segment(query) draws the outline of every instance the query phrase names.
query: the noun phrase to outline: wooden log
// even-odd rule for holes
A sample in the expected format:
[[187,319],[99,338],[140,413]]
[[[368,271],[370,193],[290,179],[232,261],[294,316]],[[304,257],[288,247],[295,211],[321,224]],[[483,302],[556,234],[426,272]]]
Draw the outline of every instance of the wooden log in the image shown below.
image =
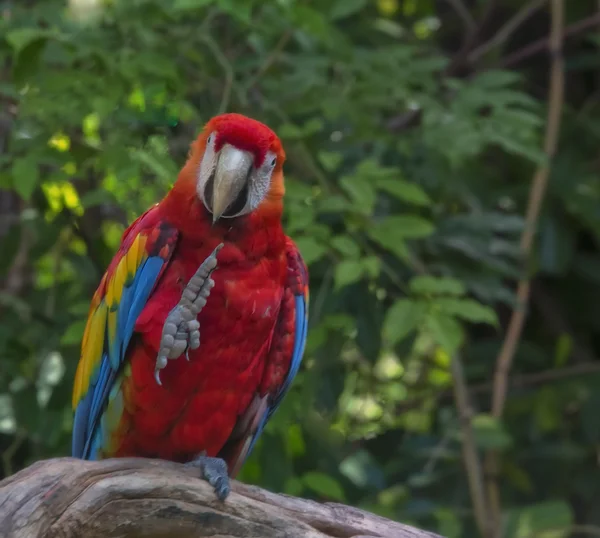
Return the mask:
[[272,493],[262,489],[233,481],[231,495],[223,502],[218,501],[209,485],[198,477],[198,473],[182,465],[164,461],[136,458],[111,459],[97,462],[90,462],[69,458],[59,458],[38,462],[0,482],[0,537],[5,538],[186,538],[332,538],[396,537],[401,538],[440,538],[435,534],[420,530],[341,504],[316,502]]

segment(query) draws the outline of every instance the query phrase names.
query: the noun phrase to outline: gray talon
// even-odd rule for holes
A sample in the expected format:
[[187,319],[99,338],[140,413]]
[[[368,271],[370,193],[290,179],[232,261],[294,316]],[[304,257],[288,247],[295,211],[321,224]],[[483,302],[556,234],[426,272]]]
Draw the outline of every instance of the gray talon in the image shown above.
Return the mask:
[[155,365],[155,381],[161,386],[160,370],[164,369],[170,360],[175,359],[183,354],[189,362],[189,349],[196,349],[200,347],[200,324],[196,318],[206,303],[211,291],[214,286],[214,282],[210,276],[217,266],[216,255],[224,245],[220,243],[204,261],[189,281],[182,293],[181,299],[168,315],[163,326],[159,350]]
[[227,464],[223,459],[219,458],[206,456],[204,450],[197,458],[185,465],[200,468],[203,477],[214,489],[216,495],[222,502],[230,494],[230,487]]

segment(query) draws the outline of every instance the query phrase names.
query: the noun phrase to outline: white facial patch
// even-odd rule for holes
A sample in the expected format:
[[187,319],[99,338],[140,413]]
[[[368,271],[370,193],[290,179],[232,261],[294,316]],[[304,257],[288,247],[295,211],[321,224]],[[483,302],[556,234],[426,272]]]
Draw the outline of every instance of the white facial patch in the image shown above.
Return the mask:
[[215,170],[217,161],[217,156],[215,150],[216,133],[211,133],[207,140],[205,151],[199,168],[199,172],[196,190],[198,196],[206,205],[206,201],[204,199],[204,193],[208,182]]
[[254,167],[250,175],[250,187],[248,203],[249,208],[250,208],[248,212],[252,211],[258,207],[267,194],[269,190],[272,173],[276,164],[276,158],[275,154],[268,151],[262,164],[257,170]]
[[[258,168],[252,167],[247,179],[248,185],[247,198],[244,206],[241,210],[234,214],[222,215],[222,218],[232,218],[247,214],[257,209],[269,191],[272,174],[276,164],[276,155],[272,152],[267,152],[263,162]],[[205,199],[206,188],[208,183],[214,176],[220,152],[215,151],[216,134],[214,132],[208,137],[204,155],[200,164],[196,189],[199,199],[203,201],[205,207],[210,210],[211,202]]]

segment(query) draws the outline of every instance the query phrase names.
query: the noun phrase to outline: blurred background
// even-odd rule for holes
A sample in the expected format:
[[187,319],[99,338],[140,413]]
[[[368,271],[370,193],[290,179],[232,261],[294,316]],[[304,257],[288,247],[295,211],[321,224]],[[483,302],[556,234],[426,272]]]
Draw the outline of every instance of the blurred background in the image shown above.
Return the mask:
[[[239,478],[279,492],[347,503],[451,537],[491,536],[552,538],[600,535],[600,59],[600,3],[596,0],[271,0],[0,0],[0,479],[41,458],[70,454],[71,387],[90,298],[119,243],[124,226],[165,194],[176,177],[192,139],[211,116],[224,111],[239,111],[266,122],[281,136],[288,154],[285,226],[309,264],[311,280],[311,322],[304,365],[287,399],[270,423]],[[564,65],[548,44],[552,24],[564,28]],[[526,229],[525,218],[532,191],[544,205]],[[522,232],[538,229],[533,245]],[[521,335],[516,329],[523,314],[527,319]]]

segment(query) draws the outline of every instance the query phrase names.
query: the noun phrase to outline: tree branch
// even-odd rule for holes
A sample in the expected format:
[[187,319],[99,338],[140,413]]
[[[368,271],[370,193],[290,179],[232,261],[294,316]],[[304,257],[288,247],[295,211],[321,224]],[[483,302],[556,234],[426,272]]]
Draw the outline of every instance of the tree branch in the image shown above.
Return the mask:
[[256,487],[233,482],[233,491],[225,502],[218,502],[211,487],[183,465],[165,461],[136,458],[113,459],[91,462],[69,458],[61,458],[38,462],[0,483],[0,526],[3,538],[142,538],[165,538],[172,535],[181,538],[219,537],[272,538],[285,536],[289,538],[357,538],[361,537],[442,538],[434,534],[409,527],[345,505],[330,503],[320,503],[272,493]]
[[455,403],[458,411],[462,438],[462,448],[464,465],[467,476],[472,504],[474,509],[477,526],[482,537],[493,537],[493,530],[490,526],[489,508],[486,499],[481,464],[477,450],[472,425],[472,411],[470,406],[467,385],[460,357],[455,356],[451,363]]
[[[556,368],[528,374],[524,374],[512,377],[509,384],[511,389],[527,389],[535,387],[539,385],[569,380],[574,377],[594,375],[600,373],[600,361],[589,361],[562,368]],[[432,399],[435,405],[440,405],[446,403],[452,395],[452,390],[448,389],[444,389],[436,391],[428,391],[427,393],[405,400],[395,407],[395,413],[399,415],[423,406],[425,401]],[[469,390],[470,395],[487,395],[493,390],[493,383],[487,382],[470,385]],[[575,357],[575,345],[572,354]]]
[[[501,59],[495,67],[507,69],[534,55],[549,50],[549,37],[543,37]],[[419,109],[401,113],[386,121],[386,128],[392,132],[404,131],[419,125],[423,111]],[[486,52],[490,41],[472,50],[465,46],[452,59],[443,76],[456,76],[457,69],[465,60],[471,63]],[[564,38],[571,37],[600,25],[600,12],[594,15],[567,26],[563,34]],[[491,39],[503,38],[502,34],[498,36],[500,32],[504,33],[508,30],[513,33],[514,28],[505,28],[509,24],[514,25],[518,14]],[[489,2],[487,12],[492,13],[493,9],[489,9],[493,2]],[[485,47],[483,53],[479,50]],[[502,44],[497,42],[492,45]],[[470,40],[467,45],[472,44]]]
[[[551,165],[557,149],[564,98],[564,62],[562,51],[564,24],[564,0],[551,0],[551,22],[550,45],[552,56],[548,112],[544,146],[546,162],[538,167],[533,177],[525,219],[525,226],[521,239],[520,248],[524,262],[529,262],[541,207],[545,193]],[[503,344],[497,358],[493,384],[492,403],[492,415],[498,419],[502,417],[505,404],[508,382],[508,376],[525,321],[530,292],[530,280],[528,274],[519,281],[517,289],[517,305],[511,317]],[[495,527],[499,527],[501,510],[497,478],[498,472],[498,454],[492,450],[486,459],[488,491],[492,519]]]
[[546,4],[548,0],[534,0],[524,6],[504,25],[496,32],[493,37],[472,51],[468,56],[469,63],[474,63],[478,60],[490,50],[501,45],[506,42],[515,31],[538,10]]
[[467,32],[472,32],[476,30],[477,23],[464,3],[463,0],[447,0],[447,3],[450,4],[462,21],[464,25]]
[[[509,68],[534,55],[552,48],[551,42],[548,37],[544,37],[512,53],[501,60],[498,66],[505,69]],[[600,25],[600,12],[585,19],[581,20],[566,27],[563,33],[563,38],[567,38],[593,28]]]
[[[563,0],[552,0],[552,17],[551,48],[553,52],[553,59],[550,77],[550,86],[548,114],[544,146],[546,162],[538,167],[533,177],[525,219],[525,225],[521,239],[520,249],[525,262],[529,261],[537,226],[539,214],[545,193],[552,161],[555,155],[558,141],[564,96],[564,61],[562,55],[562,35],[564,18],[563,7]],[[507,385],[507,378],[522,329],[529,297],[530,283],[528,275],[519,282],[517,293],[517,306],[513,312],[504,342],[497,360],[497,366],[494,378],[494,387],[492,403],[492,412],[497,418],[501,417],[504,408]]]

